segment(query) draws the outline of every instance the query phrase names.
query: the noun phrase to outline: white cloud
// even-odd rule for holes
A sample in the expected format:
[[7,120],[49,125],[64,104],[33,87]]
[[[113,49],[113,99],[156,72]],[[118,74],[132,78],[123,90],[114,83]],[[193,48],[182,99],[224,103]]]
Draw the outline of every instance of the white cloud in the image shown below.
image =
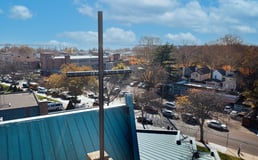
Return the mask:
[[14,6],[12,6],[10,10],[10,17],[16,19],[24,19],[22,20],[28,19],[32,17],[32,14],[28,8],[24,6],[18,5]]
[[256,33],[257,30],[255,28],[243,25],[237,25],[239,26],[234,26],[234,28],[240,32],[245,33]]
[[[83,6],[81,2],[81,10],[80,12],[88,15],[92,15],[92,11],[102,8],[105,13],[105,20],[115,20],[123,24],[129,24],[142,23],[155,24],[175,28],[186,29],[198,33],[225,34],[234,32],[249,33],[257,32],[258,28],[256,24],[258,17],[258,1],[252,0],[220,0],[212,2],[206,3],[202,1],[193,0],[185,1],[176,0],[178,1],[166,0],[140,0],[142,1],[134,0],[100,0],[95,3],[96,4]],[[238,27],[244,24],[246,28]]]
[[44,44],[48,45],[57,46],[64,47],[62,46],[66,47],[70,47],[75,46],[74,44],[66,42],[62,42],[55,40],[51,40],[46,43]]
[[80,12],[82,14],[90,16],[94,16],[95,13],[93,8],[88,5],[85,5],[85,4],[77,8],[78,12]]
[[166,35],[166,39],[167,38],[171,40],[175,43],[178,44],[183,44],[181,43],[188,44],[195,44],[199,43],[199,41],[195,36],[188,32],[186,33],[172,34],[170,33]]
[[[104,46],[129,45],[131,45],[135,43],[136,42],[136,38],[135,34],[131,31],[126,31],[122,29],[118,28],[108,28],[103,34],[103,39],[104,37],[103,43],[104,41]],[[61,36],[75,41],[76,42],[80,44],[80,46],[92,46],[96,47],[98,44],[98,34],[97,32],[89,31],[76,31],[72,32],[65,32],[60,34]]]
[[136,42],[136,35],[131,31],[126,31],[122,29],[118,28],[110,28],[106,30],[104,34],[104,40],[109,44],[114,44],[118,43],[125,44],[131,44]]

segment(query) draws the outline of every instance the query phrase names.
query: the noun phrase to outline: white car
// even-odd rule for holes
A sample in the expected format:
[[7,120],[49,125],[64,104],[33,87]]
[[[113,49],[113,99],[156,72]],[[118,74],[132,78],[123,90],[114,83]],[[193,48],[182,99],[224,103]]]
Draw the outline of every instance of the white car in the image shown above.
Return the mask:
[[238,116],[238,112],[234,110],[230,112],[230,117],[233,118],[237,117]]
[[168,101],[164,103],[164,107],[166,107],[166,109],[171,110],[176,109],[176,105],[175,101]]
[[179,115],[176,113],[170,110],[165,109],[165,110],[162,111],[163,116],[167,118],[174,119],[179,119]]
[[232,107],[230,106],[225,106],[224,108],[224,112],[229,114],[232,110]]
[[217,120],[210,120],[207,122],[208,126],[209,127],[220,131],[224,131],[228,132],[229,131],[227,126],[225,125],[227,124],[224,124]]
[[37,92],[39,93],[43,93],[43,94],[47,93],[47,89],[44,87],[38,87]]

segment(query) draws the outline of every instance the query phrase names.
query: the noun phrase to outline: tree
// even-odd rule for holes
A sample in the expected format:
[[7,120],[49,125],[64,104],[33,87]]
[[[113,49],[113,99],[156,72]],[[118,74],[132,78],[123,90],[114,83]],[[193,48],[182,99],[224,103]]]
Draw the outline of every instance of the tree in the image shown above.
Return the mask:
[[153,54],[154,55],[152,61],[153,64],[157,64],[162,65],[164,66],[163,62],[171,59],[171,57],[172,59],[171,54],[174,49],[174,46],[167,43],[167,44],[159,46],[155,51]]
[[204,123],[206,118],[215,116],[216,115],[211,113],[221,112],[223,109],[223,104],[222,104],[220,95],[216,94],[216,92],[215,91],[207,90],[203,90],[191,89],[193,90],[189,90],[188,94],[184,96],[178,97],[177,97],[176,101],[179,107],[179,111],[182,112],[188,112],[193,114],[197,119],[199,123],[200,131],[200,141],[204,143]]
[[136,54],[135,56],[139,58],[143,58],[147,61],[145,62],[149,62],[152,58],[153,53],[155,49],[159,44],[160,46],[160,39],[157,37],[145,36],[141,38],[138,46],[137,46],[133,49]]
[[[106,77],[104,83],[104,93],[107,99],[107,105],[108,105],[118,97],[120,92],[123,85],[122,84],[122,80],[126,79],[129,76],[126,74],[122,74],[118,75],[111,75]],[[117,70],[125,69],[129,68],[122,63],[118,63],[117,65],[112,68],[112,70]]]
[[164,83],[168,78],[168,74],[164,68],[160,65],[159,64],[153,65],[155,64],[152,64],[148,65],[142,65],[142,67],[133,73],[133,75],[134,79],[144,83],[148,84],[149,87],[152,88],[158,87],[158,85]]
[[[161,108],[158,107],[163,105],[161,103],[159,100],[159,96],[157,95],[155,90],[154,89],[144,92],[138,92],[134,93],[134,97],[135,105],[140,106],[141,112],[141,116],[144,117],[146,117],[143,115],[147,113],[146,111],[147,107],[154,106],[155,108],[153,109],[157,109],[159,111]],[[145,130],[144,124],[143,127]],[[142,123],[143,125],[143,122]]]
[[83,89],[86,87],[88,87],[92,84],[97,84],[93,81],[96,81],[96,78],[91,76],[87,77],[67,77],[66,74],[67,72],[76,71],[88,71],[92,70],[92,68],[88,66],[78,66],[75,64],[66,64],[61,66],[61,70],[59,74],[54,74],[49,77],[47,83],[47,87],[50,88],[62,88],[70,92],[72,96],[78,97],[77,96],[83,93]]
[[217,40],[217,43],[227,45],[242,44],[243,42],[243,41],[239,36],[232,34],[228,34],[223,37]]

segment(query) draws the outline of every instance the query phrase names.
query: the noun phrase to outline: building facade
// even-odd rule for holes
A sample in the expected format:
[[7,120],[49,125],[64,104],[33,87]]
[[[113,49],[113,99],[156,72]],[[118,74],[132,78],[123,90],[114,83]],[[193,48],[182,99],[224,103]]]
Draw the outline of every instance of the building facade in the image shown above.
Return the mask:
[[[53,73],[57,73],[60,71],[60,67],[64,64],[76,64],[80,66],[89,66],[93,68],[94,69],[98,69],[98,56],[86,55],[71,55],[73,56],[68,55],[64,55],[58,56],[53,53],[52,53],[46,52],[48,53],[41,53],[40,57],[41,69],[41,75],[49,75]],[[104,56],[103,58],[104,66],[106,69],[106,65],[109,61],[109,57],[108,56]]]

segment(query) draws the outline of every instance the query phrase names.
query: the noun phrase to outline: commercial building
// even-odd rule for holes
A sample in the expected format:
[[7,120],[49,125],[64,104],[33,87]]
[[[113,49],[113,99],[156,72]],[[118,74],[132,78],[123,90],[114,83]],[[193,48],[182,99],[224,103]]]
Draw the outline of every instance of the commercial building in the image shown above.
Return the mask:
[[[57,73],[60,71],[60,67],[64,64],[76,64],[79,66],[89,66],[93,68],[94,69],[98,69],[98,56],[90,55],[55,55],[54,53],[50,52],[45,52],[40,54],[41,71],[41,75],[49,75],[53,73]],[[110,63],[110,58],[109,56],[105,56],[103,58],[103,62],[106,70],[107,69],[112,69],[109,67],[113,67],[114,66],[107,63]],[[108,66],[109,68],[106,67]]]

